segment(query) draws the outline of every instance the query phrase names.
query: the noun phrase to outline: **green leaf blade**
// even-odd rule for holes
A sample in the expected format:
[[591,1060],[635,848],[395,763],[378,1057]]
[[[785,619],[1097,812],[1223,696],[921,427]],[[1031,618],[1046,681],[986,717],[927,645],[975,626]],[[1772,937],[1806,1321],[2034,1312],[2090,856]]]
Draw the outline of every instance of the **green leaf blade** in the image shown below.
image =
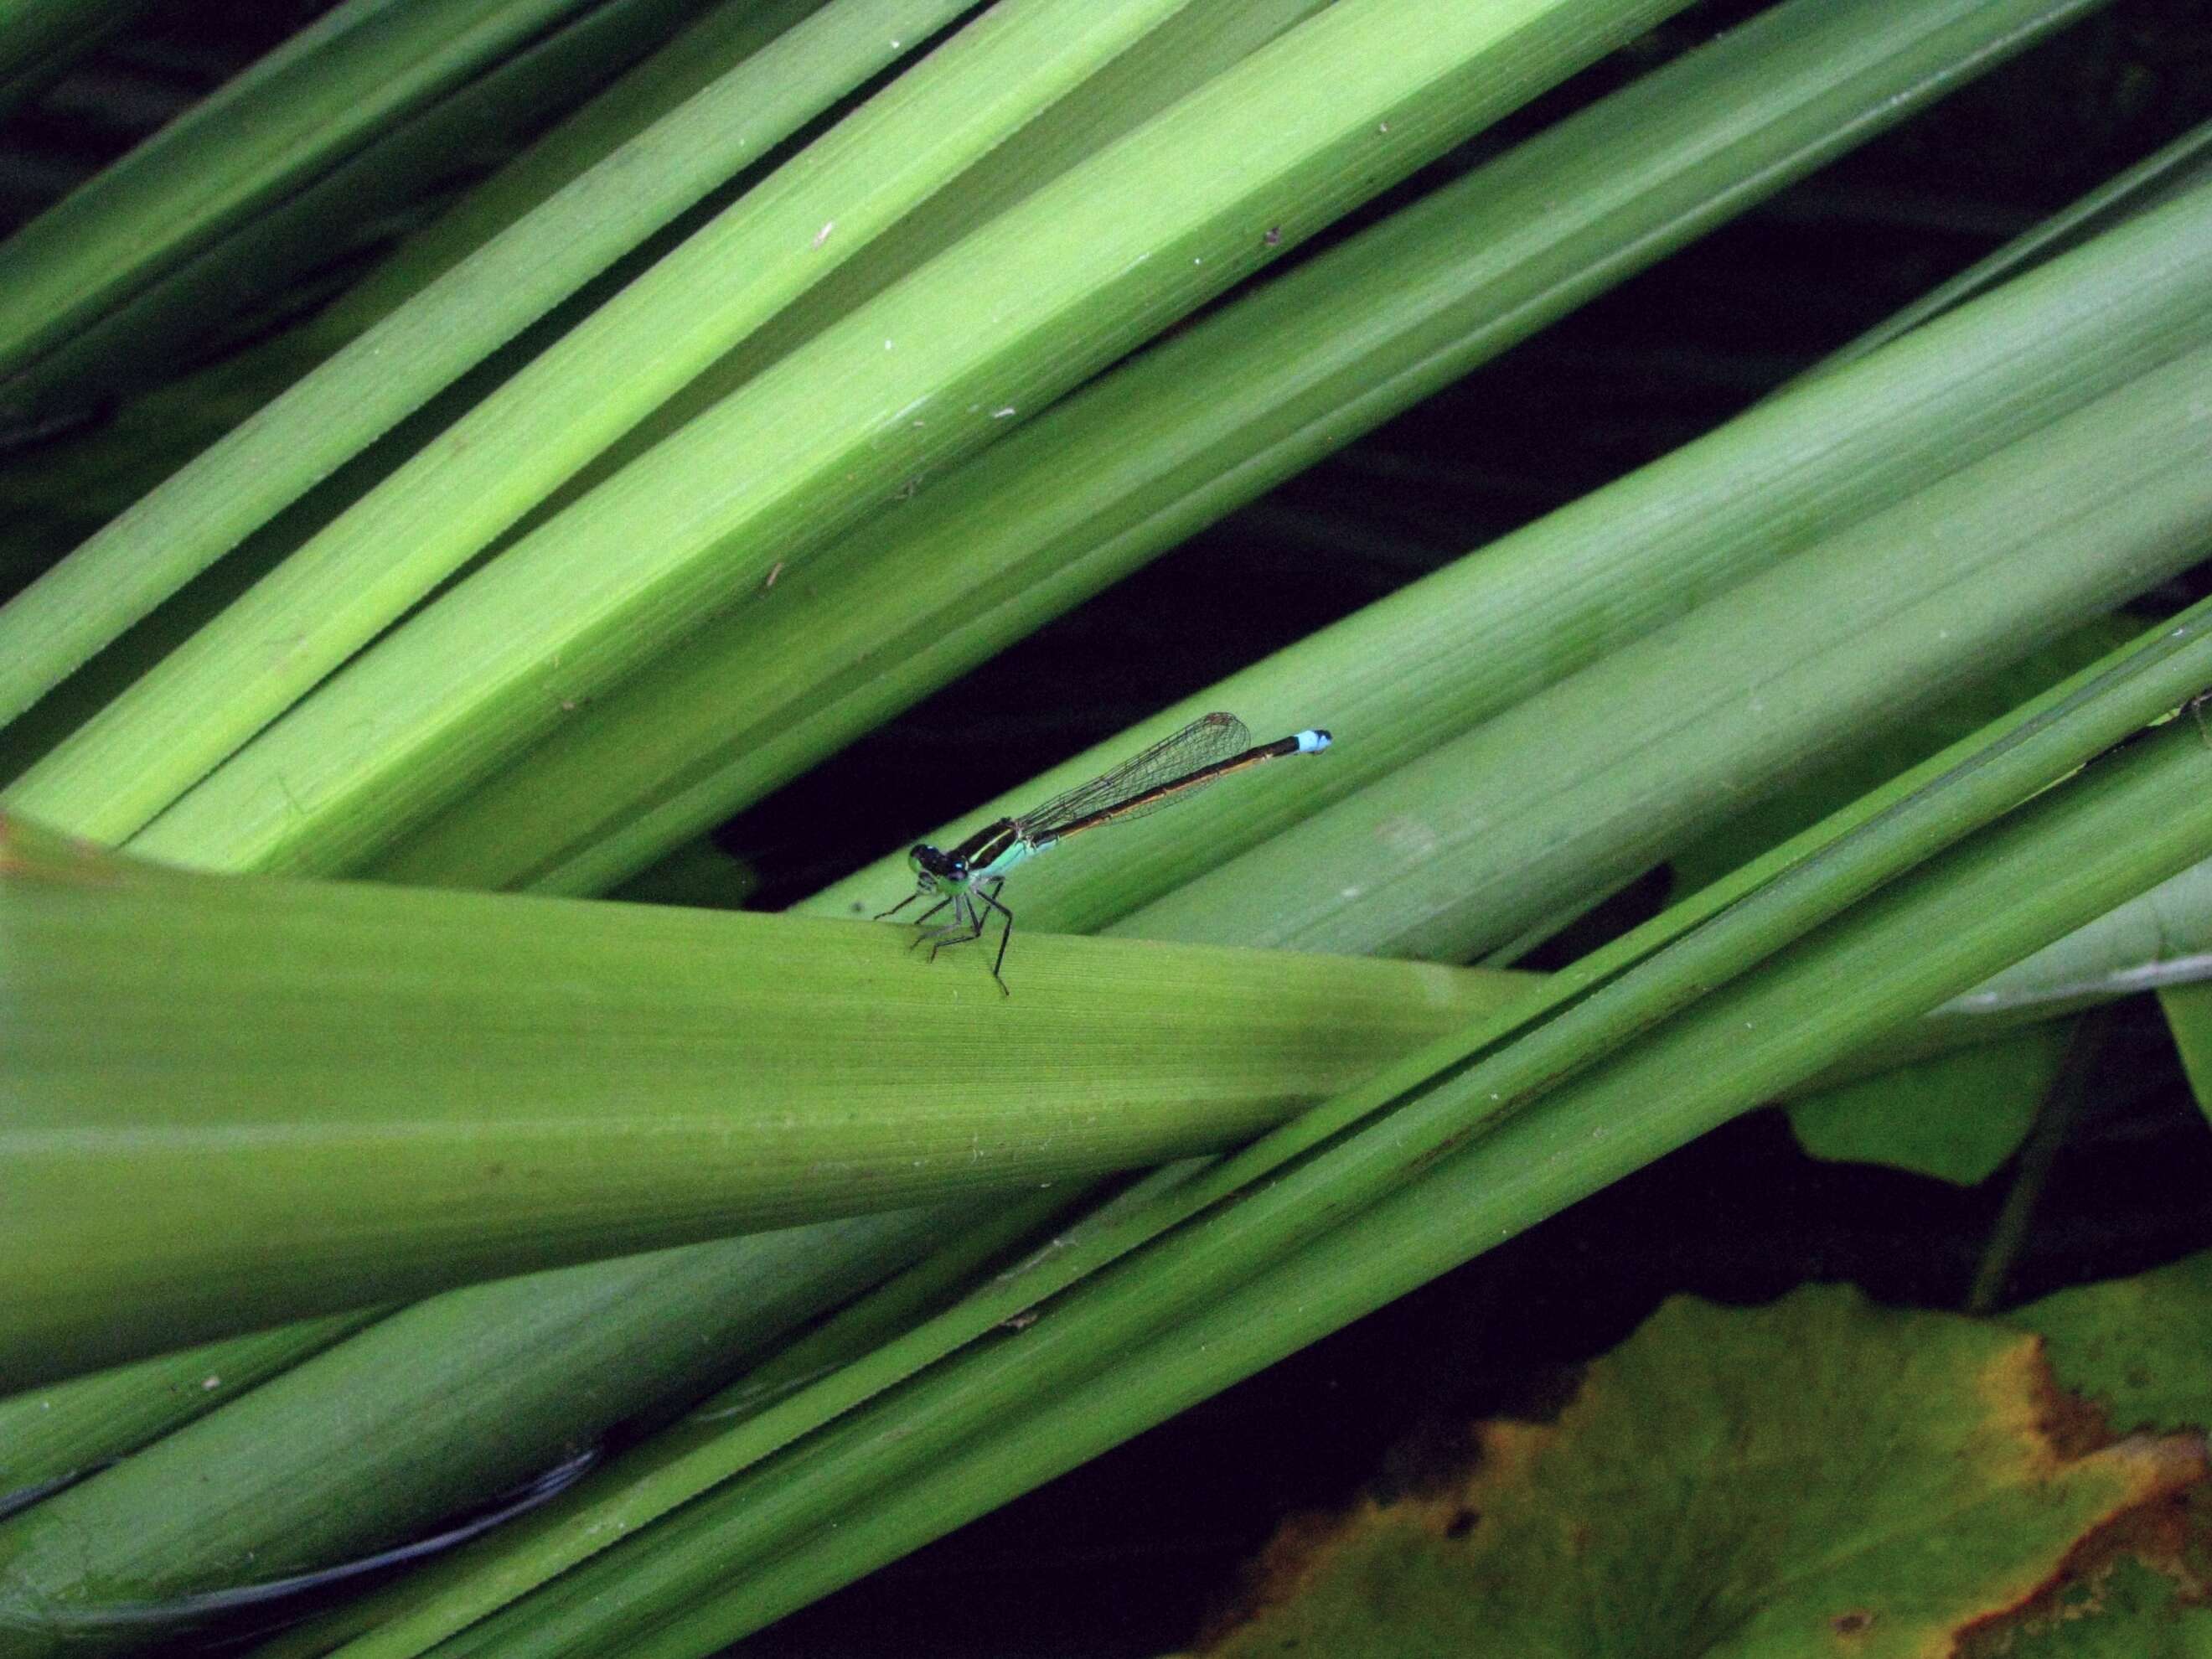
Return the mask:
[[[21,1383],[250,1326],[576,1260],[1139,1167],[1243,1139],[1515,991],[1515,982],[1461,969],[1024,938],[1007,966],[1020,994],[1006,998],[988,973],[995,936],[928,962],[909,927],[397,890],[118,872],[102,879],[20,875],[0,884],[0,1022],[15,1110],[0,1133],[0,1275],[27,1285],[0,1333],[0,1376]],[[72,1272],[41,1273],[59,1252]]]
[[[559,720],[562,712],[642,665],[655,641],[684,632],[792,555],[852,524],[916,469],[983,447],[1021,410],[1042,402],[1269,258],[1265,226],[1303,236],[1669,5],[1659,0],[1527,0],[1459,15],[1449,28],[1359,0],[1319,15],[1044,190],[763,375],[480,571],[363,657],[141,833],[149,854],[218,867],[332,871],[356,863]],[[1222,169],[1188,167],[1193,151],[1237,158]],[[1317,105],[1307,90],[1324,74],[1341,95]]]

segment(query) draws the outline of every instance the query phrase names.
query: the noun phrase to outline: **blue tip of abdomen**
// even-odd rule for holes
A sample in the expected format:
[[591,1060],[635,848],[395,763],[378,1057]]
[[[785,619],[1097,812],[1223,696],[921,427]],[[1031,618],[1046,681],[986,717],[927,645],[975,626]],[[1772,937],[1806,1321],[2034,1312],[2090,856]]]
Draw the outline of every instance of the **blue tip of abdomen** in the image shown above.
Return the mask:
[[1332,736],[1327,730],[1306,730],[1297,733],[1297,752],[1304,753],[1317,752],[1331,745]]

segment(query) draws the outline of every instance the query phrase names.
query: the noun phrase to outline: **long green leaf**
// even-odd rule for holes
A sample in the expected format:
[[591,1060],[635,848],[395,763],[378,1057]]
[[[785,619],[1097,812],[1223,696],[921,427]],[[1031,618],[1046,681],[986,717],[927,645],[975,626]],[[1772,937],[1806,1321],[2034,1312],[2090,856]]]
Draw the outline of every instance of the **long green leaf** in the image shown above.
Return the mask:
[[[58,436],[0,466],[0,580],[20,587],[152,493],[186,492],[233,433],[471,255],[829,1],[766,0],[713,8],[462,195],[332,301],[264,339],[125,402],[108,421]],[[379,396],[330,410],[313,433],[273,433],[256,424],[254,467],[236,477],[246,513],[307,493],[246,538],[236,558],[217,558],[243,532],[220,517],[188,528],[172,519],[161,534],[107,561],[74,559],[37,598],[0,611],[0,691],[10,696],[62,683],[0,733],[0,772],[10,780],[100,707],[175,641],[149,647],[149,636],[173,629],[177,639],[246,587],[526,359],[531,340],[553,337],[580,301],[489,357],[322,483],[334,444],[366,442],[348,422],[376,412]],[[504,304],[528,302],[549,259],[539,259],[503,287],[486,287],[473,311],[447,319],[437,344],[465,350],[477,329],[499,324]],[[600,9],[524,55],[567,52],[627,6]],[[659,166],[637,194],[645,208],[690,176],[682,167]],[[209,561],[216,566],[118,640],[136,616]],[[88,671],[71,675],[52,647],[82,653],[107,641]],[[33,642],[23,630],[36,618],[66,623],[67,638]],[[608,197],[583,192],[569,204],[603,214]],[[405,374],[387,358],[378,395]],[[775,113],[765,94],[749,106],[748,121]],[[217,488],[225,511],[237,512],[240,500]],[[431,121],[406,128],[410,146]],[[475,102],[466,90],[450,104]]]
[[1328,0],[1208,0],[1184,8],[995,149],[733,348],[608,447],[535,509],[517,530],[533,528],[629,464],[772,364],[1084,160],[1127,134],[1322,8]]
[[[2212,346],[2179,358],[1786,561],[1324,812],[1116,923],[1110,932],[1156,939],[1237,939],[1310,949],[1314,939],[1378,953],[1461,958],[1598,896],[1662,857],[1683,834],[1886,720],[1896,720],[2193,563],[2212,543],[2212,471],[2202,465]],[[1344,720],[1337,734],[1348,750],[1358,731]]]
[[[1501,1040],[1585,999],[1670,945],[1679,958],[1656,1002],[1613,1015],[1613,1042],[1664,1019],[1686,1000],[1731,978],[1933,853],[1997,817],[2165,712],[2212,674],[2212,603],[2113,652],[2106,659],[1561,975],[1503,1020],[1460,1032],[1353,1094],[1310,1114],[1197,1176],[1176,1179],[1140,1206],[1119,1206],[1062,1232],[1048,1252],[834,1376],[729,1430],[668,1435],[529,1520],[381,1599],[389,1623],[346,1650],[349,1659],[399,1659],[647,1525],[787,1443],[1092,1273],[1212,1203],[1258,1190],[1261,1182],[1425,1078],[1495,1048]],[[1416,1165],[1426,1153],[1400,1141],[1396,1155]]]
[[[929,1255],[801,1334],[654,1437],[646,1455],[658,1469],[682,1459],[683,1449],[725,1439],[733,1419],[744,1419],[860,1358],[957,1298],[982,1269],[1006,1262],[1014,1248],[1033,1238],[1054,1217],[1085,1200],[1088,1194],[1073,1188],[1036,1194],[933,1243]],[[372,1631],[371,1650],[412,1652],[540,1582],[545,1557],[520,1547],[522,1530],[571,1530],[559,1518],[609,1480],[631,1483],[638,1478],[638,1458],[623,1456],[586,1476],[575,1491],[501,1528],[501,1559],[522,1563],[508,1573],[487,1573],[473,1553],[447,1553],[380,1591],[361,1596],[283,1634],[270,1656],[320,1656]],[[417,1611],[443,1583],[462,1578],[458,1612],[450,1600],[433,1607],[427,1621]],[[1130,1190],[1141,1195],[1162,1182],[1157,1174]]]
[[[2075,3],[1802,0],[1672,64],[1105,375],[900,508],[870,522],[602,701],[589,704],[504,773],[375,860],[371,872],[387,879],[580,893],[599,890],[750,801],[1027,630],[1600,290],[2082,9]],[[1424,680],[1432,732],[1462,716],[1454,697]],[[1437,614],[1455,604],[1453,578],[1422,585],[1420,603]],[[1539,611],[1525,627],[1557,641],[1556,619]],[[2000,371],[2037,386],[2025,363]],[[1803,411],[1808,428],[1837,410]]]
[[[2023,732],[1948,789],[1940,783],[1822,856],[1595,991],[1520,1042],[1471,1056],[1459,1042],[1407,1064],[1434,1075],[1402,1089],[1389,1115],[1045,1307],[1030,1327],[965,1352],[757,1473],[685,1509],[667,1528],[611,1551],[439,1651],[453,1655],[703,1654],[1364,1312],[1815,1070],[1884,1026],[1939,1000],[2212,846],[2211,758],[2170,730],[2055,787],[1739,979],[1715,971],[1724,959],[1741,966],[1865,890],[1866,879],[1986,818],[2062,752],[2044,743],[2087,698]],[[2184,646],[2138,663],[2132,690],[2157,705],[2212,668],[2201,626]],[[1357,1092],[1370,1106],[1389,1103],[1387,1081]]]
[[140,617],[447,385],[778,142],[963,8],[962,0],[842,0],[752,56],[514,223],[125,514],[0,611],[0,719],[14,717]]
[[[1199,796],[1176,812],[1119,829],[1111,849],[1024,873],[1024,921],[1070,931],[1093,930],[1204,874],[1224,900],[1236,853],[1393,774],[1446,738],[1480,745],[1483,723],[1788,559],[1879,511],[1895,510],[1939,481],[2212,337],[2212,293],[2200,278],[2212,256],[2212,189],[2198,189],[1840,372],[1747,412],[1719,430],[1161,714],[941,827],[928,837],[942,846],[1085,778],[1211,707],[1230,707],[1261,726],[1325,723],[1341,736],[1327,776],[1255,777],[1233,805]],[[1263,884],[1255,866],[1243,902],[1273,926],[1283,896],[1335,908],[1309,869]],[[806,902],[822,914],[847,914],[897,878],[900,860],[886,857]],[[1403,847],[1370,846],[1358,876],[1335,885],[1368,887],[1375,859],[1419,860],[1423,820],[1413,819]],[[1519,853],[1458,868],[1455,892],[1480,881],[1511,886]],[[2187,385],[2167,381],[2168,437],[2186,448]],[[1547,761],[1557,735],[1546,727],[1513,760],[1519,775]],[[1582,704],[1591,738],[1636,708]],[[2054,518],[2074,518],[2066,496],[2039,488],[2030,492]],[[2007,535],[2008,502],[1983,515],[1983,535]],[[2160,489],[2188,494],[2201,481],[2185,464]],[[2127,435],[2101,423],[2098,442],[2125,450]],[[1370,927],[1346,908],[1345,945]],[[1722,663],[1744,671],[1738,641],[1729,641]],[[1495,846],[1477,837],[1462,850],[1477,858]],[[1860,556],[1878,559],[1881,546],[1861,541]]]
[[[894,53],[915,45],[952,13],[883,11],[871,0],[754,0],[754,3],[711,5],[679,33],[462,196],[432,226],[410,237],[329,308],[341,343],[410,301],[443,274],[652,129],[659,145],[672,145],[687,125],[696,142],[717,131],[723,134],[719,178],[705,149],[689,160],[680,147],[630,171],[641,211],[659,201],[694,201],[710,186],[727,190],[774,151],[775,129],[754,124],[782,119],[775,107],[793,98],[816,98],[839,76],[831,24],[850,30],[849,46],[858,51],[866,27],[876,26],[872,51]],[[773,77],[753,74],[749,98],[708,114],[721,99],[716,87],[733,70],[789,33],[797,37],[777,50],[781,61]],[[600,211],[614,210],[613,191],[578,191],[574,207],[587,195],[600,198]],[[835,16],[796,33],[815,14],[835,8]],[[920,33],[898,34],[897,28],[920,21],[927,26]],[[681,110],[686,113],[675,127],[659,126]],[[792,55],[801,43],[811,41],[807,55]],[[816,107],[828,107],[854,81]],[[715,92],[705,106],[691,100]],[[589,235],[589,223],[572,228]]]
[[2052,1018],[2097,1002],[2158,988],[2189,984],[2212,976],[2212,863],[2192,866],[2002,972],[1937,1011],[1963,1027],[2005,1024],[2022,1017]]
[[365,496],[9,787],[9,799],[40,821],[111,842],[131,835],[431,590],[643,413],[1090,72],[1188,0],[1143,0],[1103,9],[1082,0],[1016,0],[969,27],[655,264]]
[[1242,1140],[1516,989],[1482,974],[1343,959],[1024,939],[1011,1000],[989,978],[988,942],[933,966],[909,952],[909,928],[527,898],[134,872],[119,861],[56,858],[33,845],[0,880],[0,1075],[12,1106],[0,1133],[0,1281],[16,1286],[0,1320],[0,1378],[13,1387],[220,1334],[583,1259],[1146,1165]]
[[0,1514],[12,1508],[9,1498],[24,1488],[84,1474],[237,1398],[264,1379],[289,1369],[380,1316],[375,1310],[333,1316],[212,1342],[0,1399]]
[[[984,1210],[962,1206],[874,1216],[692,1246],[449,1291],[392,1315],[161,1440],[0,1525],[0,1625],[10,1652],[78,1651],[88,1637],[162,1638],[190,1610],[164,1605],[181,1596],[316,1571],[399,1543],[574,1455],[617,1424],[687,1407],[796,1328],[972,1227],[992,1228],[1000,1201]],[[665,1316],[672,1299],[688,1310],[679,1330]]]
[[[1435,16],[1378,0],[1342,0],[1025,202],[775,367],[433,604],[268,730],[140,834],[144,850],[182,861],[232,868],[331,870],[353,863],[415,823],[765,575],[777,561],[819,544],[890,497],[902,477],[981,447],[1030,409],[1271,257],[1268,226],[1292,243],[1669,7],[1669,0],[1519,0]],[[1224,157],[1221,167],[1190,167],[1191,154]]]
[[515,148],[611,73],[666,40],[696,0],[606,0],[488,67],[482,74],[394,123],[326,173],[226,233],[15,374],[9,392],[23,408],[67,410],[120,399],[173,379],[179,359],[208,356],[237,331],[264,326],[276,307],[297,307],[294,286],[400,223],[453,168],[455,156],[493,155]]
[[6,378],[268,203],[371,141],[381,127],[471,76],[574,10],[583,0],[422,0],[401,7],[355,0],[322,24],[312,50],[294,49],[282,70],[264,69],[253,83],[178,120],[0,246],[0,398],[7,393]]

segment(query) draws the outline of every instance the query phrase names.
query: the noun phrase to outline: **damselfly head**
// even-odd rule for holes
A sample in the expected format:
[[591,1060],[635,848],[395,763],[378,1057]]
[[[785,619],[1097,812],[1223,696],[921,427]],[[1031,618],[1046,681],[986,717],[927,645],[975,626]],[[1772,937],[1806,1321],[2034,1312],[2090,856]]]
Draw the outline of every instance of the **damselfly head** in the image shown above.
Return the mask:
[[957,885],[965,880],[966,873],[965,860],[927,844],[917,844],[909,850],[908,860],[921,890],[934,891],[940,881]]

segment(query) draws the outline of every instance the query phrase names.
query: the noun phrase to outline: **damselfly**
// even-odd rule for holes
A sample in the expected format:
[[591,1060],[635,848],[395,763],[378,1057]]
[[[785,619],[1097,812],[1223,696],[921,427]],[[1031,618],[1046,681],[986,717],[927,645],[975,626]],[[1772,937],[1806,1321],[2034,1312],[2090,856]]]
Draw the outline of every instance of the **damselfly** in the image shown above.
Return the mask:
[[938,902],[915,920],[920,927],[950,905],[955,919],[933,928],[923,927],[913,945],[931,944],[931,960],[944,947],[981,939],[990,909],[1005,917],[1001,941],[991,971],[1004,993],[1007,988],[1001,974],[1014,917],[998,898],[1008,872],[1025,860],[1086,830],[1146,815],[1223,777],[1281,757],[1318,752],[1331,744],[1328,732],[1304,730],[1272,743],[1255,746],[1244,723],[1225,713],[1208,714],[1099,777],[1050,800],[1029,813],[994,822],[949,851],[919,843],[908,855],[917,882],[916,891],[876,918],[889,917],[921,896],[939,896]]

